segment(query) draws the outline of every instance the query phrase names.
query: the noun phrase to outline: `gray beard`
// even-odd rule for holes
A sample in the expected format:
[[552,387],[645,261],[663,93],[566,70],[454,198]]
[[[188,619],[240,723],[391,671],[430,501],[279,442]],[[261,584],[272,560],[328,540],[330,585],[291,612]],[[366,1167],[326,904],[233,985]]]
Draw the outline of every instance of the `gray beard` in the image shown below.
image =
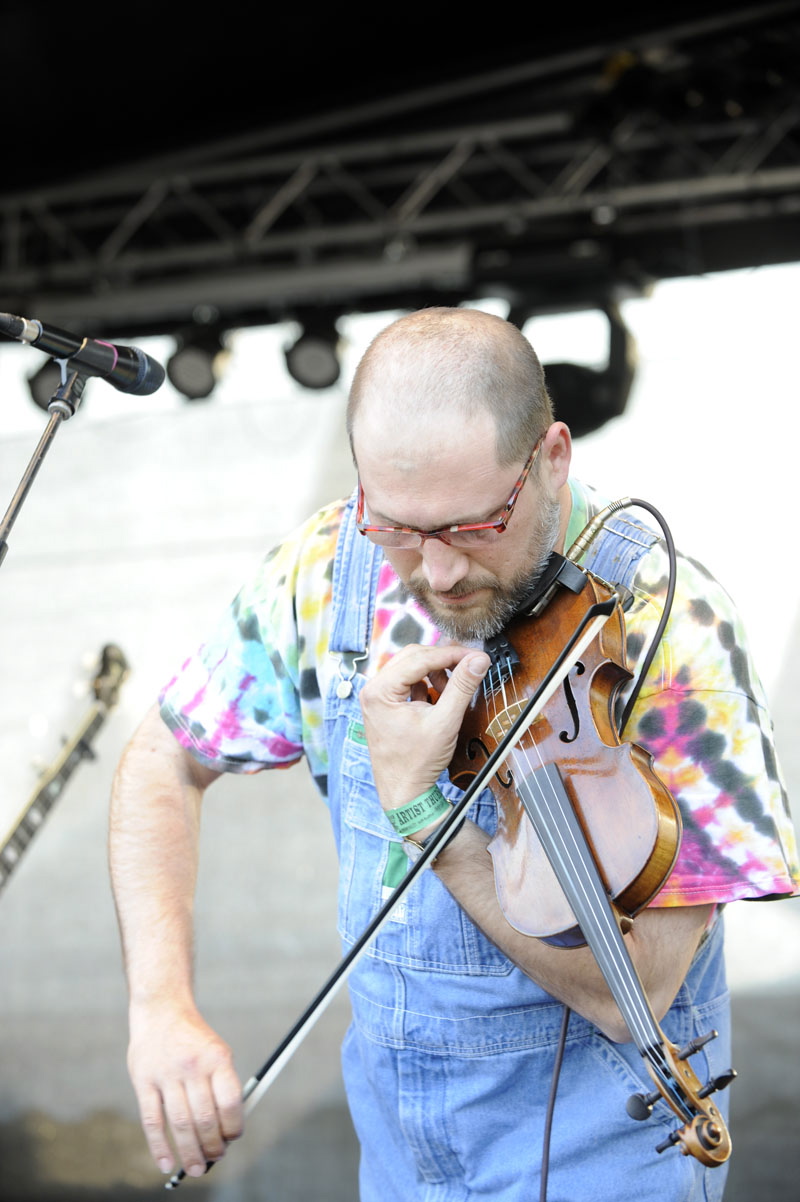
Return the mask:
[[430,601],[428,590],[408,585],[403,586],[405,595],[413,597],[443,634],[458,641],[483,641],[496,635],[509,624],[525,599],[533,590],[541,577],[558,538],[560,519],[560,508],[554,501],[541,516],[534,546],[534,566],[518,574],[504,589],[495,589],[491,598],[481,613],[476,615],[440,612]]

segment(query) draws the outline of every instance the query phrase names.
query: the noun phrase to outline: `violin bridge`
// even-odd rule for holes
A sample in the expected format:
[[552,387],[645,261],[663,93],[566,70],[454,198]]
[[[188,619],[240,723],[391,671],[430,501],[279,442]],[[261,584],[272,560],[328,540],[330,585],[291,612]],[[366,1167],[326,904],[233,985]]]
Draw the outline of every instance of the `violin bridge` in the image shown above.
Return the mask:
[[503,737],[511,728],[513,724],[528,704],[526,698],[514,702],[495,716],[487,728],[487,733],[499,743]]

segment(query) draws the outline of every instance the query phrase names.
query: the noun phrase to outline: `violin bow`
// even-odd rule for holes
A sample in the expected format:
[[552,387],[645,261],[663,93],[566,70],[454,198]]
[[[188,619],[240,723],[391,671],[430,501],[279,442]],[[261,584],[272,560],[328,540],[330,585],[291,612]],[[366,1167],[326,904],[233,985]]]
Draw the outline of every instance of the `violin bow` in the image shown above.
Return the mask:
[[[478,771],[461,798],[453,807],[422,853],[349,951],[343,958],[294,1025],[257,1072],[243,1086],[244,1116],[248,1116],[330,1004],[371,943],[389,919],[396,906],[419,875],[440,852],[478,794],[484,789],[507,755],[533,723],[539,711],[552,696],[616,609],[618,598],[615,593],[607,600],[593,604],[586,612],[536,691],[512,723],[503,740]],[[187,1174],[181,1168],[164,1186],[169,1190],[177,1189]],[[210,1171],[216,1161],[207,1161],[206,1172]]]

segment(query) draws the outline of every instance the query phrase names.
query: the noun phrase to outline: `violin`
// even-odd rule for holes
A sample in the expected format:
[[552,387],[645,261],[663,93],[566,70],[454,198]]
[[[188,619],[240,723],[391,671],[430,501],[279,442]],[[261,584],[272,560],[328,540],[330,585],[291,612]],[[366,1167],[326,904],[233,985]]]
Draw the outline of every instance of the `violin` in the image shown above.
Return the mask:
[[[462,727],[449,771],[452,782],[467,789],[483,763],[504,756],[489,783],[498,805],[498,830],[489,845],[498,899],[507,920],[516,930],[560,947],[589,946],[658,1089],[629,1099],[628,1113],[636,1119],[648,1118],[655,1102],[663,1097],[684,1124],[656,1149],[660,1152],[675,1143],[708,1166],[723,1164],[732,1146],[724,1120],[708,1096],[734,1079],[732,1069],[703,1088],[686,1060],[717,1034],[712,1032],[680,1050],[666,1039],[655,1018],[623,938],[638,914],[660,890],[677,858],[682,824],[674,798],[655,772],[651,755],[641,746],[620,740],[615,716],[622,688],[632,680],[625,656],[625,626],[619,594],[595,575],[571,572],[570,587],[559,587],[538,617],[518,616],[502,633],[483,644],[493,663]],[[578,657],[550,698],[528,717],[524,734],[503,752],[509,734],[531,706],[534,684],[543,678],[552,660],[552,647],[562,647],[585,614],[603,608],[611,612],[599,633]]]

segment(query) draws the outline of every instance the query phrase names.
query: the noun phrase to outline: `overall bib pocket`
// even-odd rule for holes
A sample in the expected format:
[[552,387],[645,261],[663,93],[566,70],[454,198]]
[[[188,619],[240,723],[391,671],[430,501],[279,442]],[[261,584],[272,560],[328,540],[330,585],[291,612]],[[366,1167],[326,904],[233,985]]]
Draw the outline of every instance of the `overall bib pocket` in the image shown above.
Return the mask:
[[[368,749],[358,720],[350,719],[339,766],[341,795],[339,933],[348,944],[357,941],[392,892],[402,848],[382,810],[375,791]],[[435,972],[504,977],[514,970],[509,960],[475,927],[429,868],[421,872],[367,953],[400,966]],[[486,829],[493,829],[496,816],[492,795],[482,794],[469,809],[469,817]],[[444,787],[451,799],[457,794],[449,784]]]

